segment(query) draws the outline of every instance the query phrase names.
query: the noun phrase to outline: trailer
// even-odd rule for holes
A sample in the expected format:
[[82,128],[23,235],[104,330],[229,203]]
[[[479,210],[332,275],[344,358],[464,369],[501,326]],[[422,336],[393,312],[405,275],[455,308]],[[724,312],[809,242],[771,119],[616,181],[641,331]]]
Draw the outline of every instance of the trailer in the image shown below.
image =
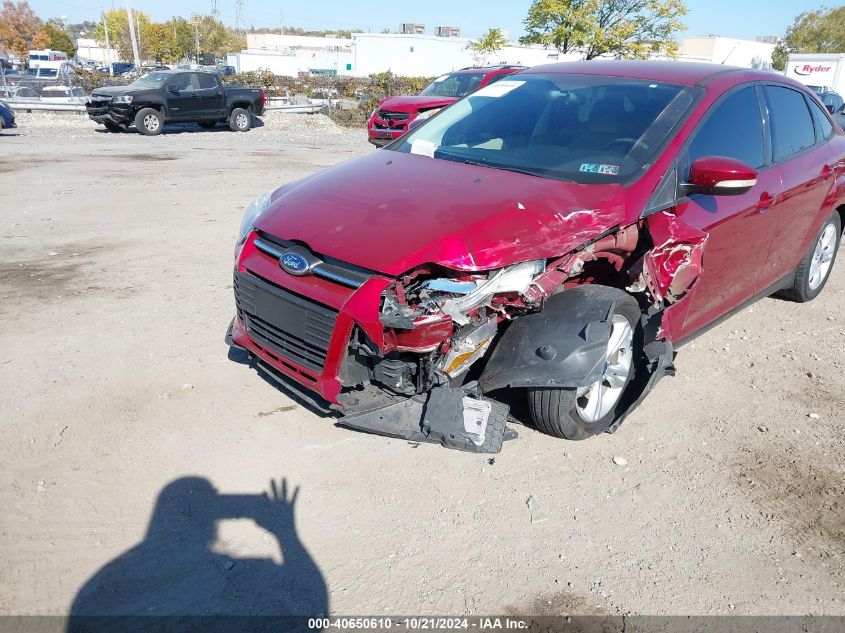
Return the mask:
[[785,70],[785,75],[806,85],[813,90],[819,93],[833,91],[845,96],[845,54],[791,54],[788,58]]

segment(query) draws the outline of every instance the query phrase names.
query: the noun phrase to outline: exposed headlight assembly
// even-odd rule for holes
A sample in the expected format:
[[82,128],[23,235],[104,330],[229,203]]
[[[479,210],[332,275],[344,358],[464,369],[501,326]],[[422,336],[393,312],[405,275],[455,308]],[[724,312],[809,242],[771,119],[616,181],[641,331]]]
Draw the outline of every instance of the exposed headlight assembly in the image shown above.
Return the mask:
[[114,103],[120,103],[131,104],[133,100],[133,95],[124,95],[122,96],[116,96],[112,99]]
[[531,260],[500,269],[487,279],[476,283],[476,288],[460,296],[446,301],[441,307],[442,312],[449,315],[457,325],[464,325],[469,322],[466,313],[483,303],[493,295],[501,293],[513,293],[522,294],[527,291],[537,274],[543,271],[545,267],[545,260]]

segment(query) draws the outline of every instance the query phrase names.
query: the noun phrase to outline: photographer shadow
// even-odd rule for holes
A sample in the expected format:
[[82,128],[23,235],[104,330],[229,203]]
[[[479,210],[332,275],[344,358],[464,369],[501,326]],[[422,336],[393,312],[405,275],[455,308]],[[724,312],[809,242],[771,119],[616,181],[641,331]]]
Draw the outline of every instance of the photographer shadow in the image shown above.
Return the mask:
[[[114,630],[119,617],[121,630],[145,628],[157,619],[169,629],[178,621],[207,630],[209,622],[227,620],[229,630],[235,629],[239,618],[245,619],[242,624],[291,616],[312,617],[328,614],[327,588],[321,572],[297,535],[294,512],[298,488],[289,493],[284,479],[278,486],[272,481],[270,495],[222,495],[205,478],[185,477],[168,484],[159,495],[144,540],[99,570],[79,591],[71,608],[68,631]],[[219,520],[250,518],[275,538],[283,555],[283,564],[269,558],[235,558],[213,552]]]

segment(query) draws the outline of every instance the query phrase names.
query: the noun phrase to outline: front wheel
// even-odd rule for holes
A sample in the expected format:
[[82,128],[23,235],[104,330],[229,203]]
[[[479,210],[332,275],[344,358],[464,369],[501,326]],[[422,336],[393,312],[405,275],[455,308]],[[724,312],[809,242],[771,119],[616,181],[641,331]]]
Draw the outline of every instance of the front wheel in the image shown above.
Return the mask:
[[142,108],[137,114],[135,118],[135,126],[139,133],[146,135],[157,135],[161,133],[164,121],[162,115],[158,110],[151,108]]
[[606,361],[602,378],[589,385],[576,389],[554,388],[532,388],[528,390],[528,402],[530,414],[538,429],[550,435],[571,440],[582,440],[607,430],[619,413],[620,403],[634,373],[636,361],[641,349],[639,323],[641,314],[639,306],[633,298],[627,297],[619,300],[611,320],[611,329],[605,355]]
[[795,272],[795,278],[792,286],[778,294],[785,298],[801,303],[810,301],[820,294],[828,278],[837,254],[842,233],[841,219],[838,212],[834,212],[825,222]]
[[252,124],[250,112],[242,108],[235,108],[230,115],[229,122],[230,129],[237,132],[245,132],[251,129]]

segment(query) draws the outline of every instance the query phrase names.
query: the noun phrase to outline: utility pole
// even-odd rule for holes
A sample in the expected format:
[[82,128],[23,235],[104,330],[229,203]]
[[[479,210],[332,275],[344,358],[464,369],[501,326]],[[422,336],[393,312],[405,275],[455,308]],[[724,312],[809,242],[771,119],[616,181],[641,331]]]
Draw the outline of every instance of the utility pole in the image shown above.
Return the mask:
[[195,60],[197,65],[201,64],[200,63],[200,57],[201,53],[200,44],[199,23],[195,18],[192,21],[195,31],[195,45],[196,49]]
[[140,67],[140,57],[137,39],[136,38],[133,17],[130,0],[127,0],[127,12],[129,27],[131,43],[133,53],[134,63],[136,67]]
[[105,46],[106,44],[105,53],[106,62],[108,69],[109,75],[113,78],[113,68],[111,60],[110,49],[110,43],[108,25],[104,11],[103,11],[101,7],[101,14],[103,21],[104,30],[105,34]]

